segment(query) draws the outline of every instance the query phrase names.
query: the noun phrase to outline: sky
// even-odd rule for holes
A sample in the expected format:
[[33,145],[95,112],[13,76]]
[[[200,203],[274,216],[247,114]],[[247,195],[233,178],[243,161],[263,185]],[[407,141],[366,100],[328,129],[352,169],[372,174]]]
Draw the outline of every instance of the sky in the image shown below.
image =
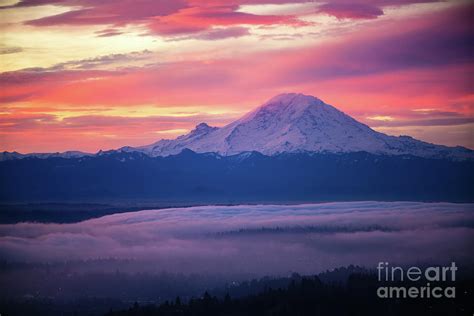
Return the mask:
[[430,142],[453,146],[460,145],[474,149],[474,53],[474,5],[471,1],[389,0],[321,0],[102,0],[0,0],[0,151],[47,152],[74,150],[93,152],[125,146],[147,145],[163,138],[172,138],[188,132],[200,122],[222,127],[277,94],[288,92],[297,92],[314,95],[377,130],[392,135],[408,135]]

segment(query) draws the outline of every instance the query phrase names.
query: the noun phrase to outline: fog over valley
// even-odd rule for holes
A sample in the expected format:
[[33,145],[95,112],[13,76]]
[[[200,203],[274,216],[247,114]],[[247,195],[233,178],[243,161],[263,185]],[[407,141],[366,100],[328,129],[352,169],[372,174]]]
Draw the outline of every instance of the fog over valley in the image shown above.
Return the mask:
[[[220,273],[266,275],[286,274],[290,271],[301,273],[313,273],[343,265],[356,264],[371,267],[379,260],[408,264],[411,260],[437,262],[443,258],[455,258],[461,261],[471,261],[472,257],[467,250],[474,234],[473,204],[398,202],[338,202],[334,203],[291,205],[265,205],[207,206],[153,210],[116,214],[72,224],[21,223],[0,225],[0,253],[3,260],[10,262],[43,263],[113,259],[118,262],[122,260],[135,262],[140,271],[162,271],[184,273]],[[105,265],[104,269],[116,267]]]

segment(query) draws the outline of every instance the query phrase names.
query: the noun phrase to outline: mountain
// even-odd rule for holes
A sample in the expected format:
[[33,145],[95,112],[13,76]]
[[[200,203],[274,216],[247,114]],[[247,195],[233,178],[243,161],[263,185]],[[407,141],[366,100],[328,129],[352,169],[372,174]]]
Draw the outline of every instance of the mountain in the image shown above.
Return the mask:
[[[261,106],[228,125],[219,128],[210,126],[205,123],[200,123],[189,133],[172,140],[164,139],[147,146],[135,147],[123,147],[117,150],[107,151],[100,151],[97,156],[113,152],[125,153],[138,152],[154,157],[175,155],[186,149],[199,153],[213,153],[223,156],[235,155],[241,153],[254,151],[270,156],[283,153],[346,153],[365,152],[378,155],[408,155],[426,158],[461,160],[474,159],[474,151],[461,147],[450,147],[428,143],[406,136],[390,136],[376,131],[339,110],[315,97],[302,94],[286,93],[274,97]],[[78,158],[93,154],[72,151],[63,153],[39,154],[0,153],[0,161],[30,157],[43,158],[55,157],[70,158]]]
[[61,152],[49,153],[37,153],[23,154],[16,152],[9,152],[5,151],[0,154],[0,161],[4,161],[8,160],[28,158],[37,158],[44,159],[56,157],[65,158],[76,158],[88,156],[92,156],[93,154],[83,152],[79,151],[68,151],[60,153]]
[[296,93],[289,93],[276,96],[243,117],[221,128],[211,127],[205,123],[200,124],[188,134],[179,137],[173,140],[161,140],[151,145],[139,147],[124,147],[119,151],[127,152],[138,151],[154,157],[179,154],[184,149],[189,149],[198,153],[213,152],[225,156],[246,152],[256,151],[266,155],[272,155],[283,153],[307,152],[314,153],[336,153],[365,152],[381,155],[410,155],[428,158],[468,159],[474,157],[474,151],[461,147],[450,147],[432,144],[414,139],[408,136],[395,137],[378,132],[315,97]]

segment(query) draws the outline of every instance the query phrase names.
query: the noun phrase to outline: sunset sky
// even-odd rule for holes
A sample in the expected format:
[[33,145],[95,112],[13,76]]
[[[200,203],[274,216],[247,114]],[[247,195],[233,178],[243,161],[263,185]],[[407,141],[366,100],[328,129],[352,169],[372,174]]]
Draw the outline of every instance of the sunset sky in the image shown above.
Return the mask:
[[319,1],[281,0],[0,0],[0,151],[39,152],[78,150],[90,152],[130,145],[145,145],[163,138],[173,138],[189,131],[199,122],[221,127],[277,94],[285,92],[300,92],[316,96],[379,131],[394,135],[408,135],[430,142],[474,148],[474,4],[469,1],[379,0],[325,0]]

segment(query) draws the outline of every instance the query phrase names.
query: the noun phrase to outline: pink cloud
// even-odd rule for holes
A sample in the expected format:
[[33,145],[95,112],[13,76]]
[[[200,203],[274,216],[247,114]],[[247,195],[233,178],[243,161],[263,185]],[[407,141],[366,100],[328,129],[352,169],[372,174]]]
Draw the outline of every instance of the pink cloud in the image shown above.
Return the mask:
[[[473,71],[471,49],[474,36],[470,23],[469,11],[462,7],[458,9],[426,16],[422,22],[418,19],[405,20],[402,26],[396,22],[386,23],[377,28],[339,39],[331,43],[311,47],[250,54],[230,58],[195,62],[186,61],[115,72],[45,72],[25,71],[2,75],[0,82],[13,90],[17,88],[20,95],[31,91],[27,87],[41,85],[41,93],[37,101],[79,103],[129,104],[160,101],[175,104],[187,104],[190,99],[196,102],[221,103],[224,97],[226,103],[239,102],[247,98],[239,92],[252,89],[261,99],[283,89],[299,89],[312,85],[328,85],[336,81],[343,82],[347,85],[361,87],[367,92],[374,90],[371,77],[378,81],[382,76],[398,85],[383,87],[376,83],[377,89],[383,89],[389,97],[395,91],[412,90],[410,86],[420,89],[419,94],[424,94],[434,88],[461,94],[469,94],[472,90],[467,79]],[[38,77],[44,77],[51,86],[38,83]],[[206,33],[210,37],[235,34],[223,33]],[[403,77],[403,73],[411,72],[415,77]],[[99,78],[93,82],[85,80],[90,77]],[[236,29],[237,35],[246,30]],[[237,100],[231,95],[241,95]],[[435,75],[437,72],[445,76]]]
[[73,84],[89,78],[101,78],[120,75],[121,72],[113,71],[87,70],[77,70],[73,71],[61,70],[57,71],[39,68],[41,69],[27,69],[19,71],[0,73],[0,85],[3,89],[0,89],[0,102],[8,102],[24,100],[35,100],[48,91],[57,89],[66,84]]
[[340,18],[363,19],[367,19],[376,18],[379,16],[384,14],[382,9],[374,5],[359,3],[347,2],[349,3],[326,3],[318,7],[318,11],[330,15]]
[[[304,23],[291,16],[265,15],[256,15],[237,11],[240,5],[246,1],[238,1],[234,3],[222,2],[206,3],[182,0],[172,1],[160,1],[144,0],[136,1],[126,0],[99,2],[84,0],[63,2],[60,4],[73,6],[82,5],[84,8],[26,22],[30,25],[39,26],[66,25],[106,25],[123,26],[131,23],[147,25],[152,33],[166,36],[178,34],[193,33],[209,29],[215,26],[231,26],[239,24],[253,24],[258,25],[281,24],[304,25]],[[54,0],[45,1],[22,1],[16,6],[32,6],[58,2]],[[104,36],[117,34],[116,32],[108,33]],[[272,3],[272,1],[260,1],[266,3]]]
[[150,32],[161,35],[171,35],[193,33],[209,29],[214,26],[229,26],[243,24],[266,25],[283,24],[296,26],[301,25],[307,25],[293,16],[263,15],[258,15],[240,12],[237,12],[238,6],[232,5],[225,6],[211,7],[192,7],[183,9],[174,14],[154,18],[148,25]]
[[[131,23],[141,23],[149,18],[171,14],[187,6],[185,0],[175,0],[171,1],[161,0],[138,0],[101,1],[80,0],[78,1],[61,1],[61,5],[69,5],[74,6],[81,5],[86,8],[67,12],[35,20],[29,21],[28,24],[38,26],[65,25],[93,25],[110,24],[119,26]],[[58,3],[58,1],[52,0],[51,1],[45,0],[35,1],[21,1],[18,6],[24,6],[37,5],[51,3]]]
[[[216,0],[211,1],[179,0],[172,1],[158,0],[141,0],[137,1],[127,0],[108,1],[76,0],[61,1],[57,0],[23,0],[12,7],[36,6],[48,4],[59,4],[74,7],[80,6],[84,8],[27,22],[31,25],[40,26],[63,25],[98,25],[109,24],[117,26],[121,26],[132,23],[149,25],[152,32],[162,35],[167,35],[197,32],[215,26],[243,24],[279,24],[302,25],[301,21],[297,22],[297,18],[284,15],[271,16],[250,14],[237,11],[240,5],[251,4],[281,4],[310,2],[310,0],[234,0],[230,1]],[[340,18],[365,19],[371,19],[383,14],[383,7],[390,6],[404,5],[414,3],[430,2],[433,0],[386,0],[382,1],[366,0],[359,0],[351,3],[345,0],[329,0],[318,7],[318,11]]]
[[[265,15],[252,14],[239,11],[240,5],[253,4],[281,4],[310,2],[310,0],[234,0],[230,1],[216,0],[211,1],[181,0],[172,1],[160,0],[142,0],[136,1],[128,0],[106,1],[80,0],[24,0],[10,7],[38,6],[48,4],[59,4],[72,7],[72,11],[28,21],[27,24],[38,27],[47,26],[70,25],[74,26],[95,25],[110,26],[103,31],[98,32],[98,37],[108,37],[122,34],[120,27],[130,24],[138,24],[147,28],[149,34],[174,38],[178,36],[192,36],[197,39],[208,40],[215,40],[246,35],[244,29],[236,30],[243,24],[247,24],[263,26],[274,25],[285,25],[294,27],[305,26],[311,24],[301,20],[298,16],[285,14]],[[366,0],[359,0],[355,2],[348,2],[344,0],[329,0],[316,7],[317,12],[325,13],[339,18],[362,19],[373,19],[383,14],[383,7],[390,5],[402,5],[421,2],[428,2],[432,0],[386,0],[382,1]]]

